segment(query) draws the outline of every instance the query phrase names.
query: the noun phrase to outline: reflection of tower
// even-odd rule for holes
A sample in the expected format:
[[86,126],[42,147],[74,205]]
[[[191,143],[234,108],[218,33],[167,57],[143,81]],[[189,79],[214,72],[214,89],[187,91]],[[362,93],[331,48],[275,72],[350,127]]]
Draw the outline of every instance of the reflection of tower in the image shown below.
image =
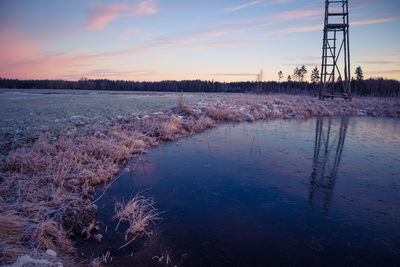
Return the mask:
[[[317,118],[316,124],[315,141],[313,163],[309,193],[309,204],[313,206],[313,201],[321,195],[323,198],[323,207],[328,210],[334,187],[338,169],[340,164],[348,123],[348,117],[343,117],[340,122],[340,126],[337,134],[335,138],[335,126],[331,118]],[[333,148],[335,151],[333,162],[331,161],[331,157],[333,157]],[[323,126],[327,119],[327,126]]]
[[321,75],[319,96],[321,100],[326,97],[342,97],[351,100],[350,77],[350,61],[349,38],[349,23],[348,0],[325,0],[325,14],[323,36]]

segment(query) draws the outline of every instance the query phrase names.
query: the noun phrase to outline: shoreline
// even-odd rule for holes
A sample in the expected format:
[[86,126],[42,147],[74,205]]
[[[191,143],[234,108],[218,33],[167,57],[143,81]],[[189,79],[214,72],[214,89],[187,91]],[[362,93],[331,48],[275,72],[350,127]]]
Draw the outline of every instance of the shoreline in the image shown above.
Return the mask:
[[[77,264],[71,239],[80,238],[82,229],[89,227],[95,218],[97,207],[93,202],[93,194],[96,187],[116,179],[121,168],[129,161],[162,142],[170,141],[218,126],[218,122],[234,122],[279,119],[302,119],[325,116],[347,116],[400,117],[400,98],[353,98],[353,102],[347,102],[342,99],[322,100],[307,96],[235,94],[204,94],[197,103],[184,104],[184,98],[180,97],[176,106],[162,111],[144,113],[120,122],[113,126],[107,126],[97,129],[94,125],[84,130],[71,135],[47,136],[43,135],[30,145],[25,145],[10,153],[5,160],[0,175],[0,225],[8,225],[2,230],[0,244],[4,243],[0,256],[0,264],[13,263],[19,256],[28,255],[33,259],[48,261],[49,265],[58,262],[65,265],[70,263]],[[56,258],[45,251],[49,249],[56,251]]]

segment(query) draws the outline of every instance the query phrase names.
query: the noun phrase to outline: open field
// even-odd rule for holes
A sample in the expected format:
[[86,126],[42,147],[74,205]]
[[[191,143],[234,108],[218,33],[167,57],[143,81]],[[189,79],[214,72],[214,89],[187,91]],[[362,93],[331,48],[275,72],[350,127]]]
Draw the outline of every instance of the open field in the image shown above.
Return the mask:
[[[49,133],[56,135],[61,133],[65,134],[74,133],[83,128],[87,128],[97,123],[100,127],[107,125],[111,125],[143,113],[147,113],[156,112],[176,105],[179,96],[176,94],[140,93],[101,91],[69,90],[20,90],[0,89],[0,154],[17,146],[22,143],[32,141],[32,138],[36,138],[43,133]],[[188,101],[195,100],[197,95],[192,95],[185,98]]]
[[[176,106],[179,97],[183,94],[185,103],[200,108],[217,105],[219,108],[233,110],[237,109],[244,114],[255,107],[248,106],[255,104],[259,105],[259,97],[242,94],[227,94],[167,93],[112,91],[63,90],[33,89],[0,89],[0,155],[4,155],[8,151],[15,149],[24,143],[30,143],[43,134],[57,135],[62,134],[74,134],[81,130],[86,130],[94,125],[101,127],[118,124],[144,114],[156,113]],[[290,117],[304,117],[318,115],[332,115],[332,112],[349,113],[348,108],[358,107],[360,110],[352,110],[351,115],[397,116],[386,109],[394,101],[389,99],[382,99],[366,98],[365,100],[355,99],[353,104],[342,110],[337,106],[333,106],[324,114],[318,114],[322,109],[319,102],[311,101],[311,105],[307,104],[305,113],[287,112],[272,106],[266,108],[273,117],[284,113]],[[291,101],[302,98],[286,95],[283,99]],[[383,103],[383,106],[374,108],[374,103]],[[253,115],[258,119],[256,114],[252,114],[248,119],[252,120]],[[307,97],[303,99],[315,99]]]
[[[95,214],[97,207],[93,198],[93,193],[96,186],[109,182],[116,178],[121,167],[132,158],[140,155],[160,142],[172,140],[214,127],[218,121],[250,121],[272,119],[304,119],[317,116],[367,116],[400,117],[400,99],[358,98],[349,103],[339,99],[322,101],[306,96],[232,94],[189,94],[107,93],[94,93],[86,91],[60,91],[52,95],[48,90],[32,91],[20,91],[5,90],[0,94],[1,110],[1,131],[2,153],[0,195],[0,219],[2,225],[8,225],[0,233],[0,263],[11,263],[19,256],[27,254],[34,258],[67,264],[75,261],[73,244],[70,239],[79,238],[87,229],[96,227]],[[57,259],[45,253],[48,248],[57,252]],[[14,143],[21,147],[14,151]]]

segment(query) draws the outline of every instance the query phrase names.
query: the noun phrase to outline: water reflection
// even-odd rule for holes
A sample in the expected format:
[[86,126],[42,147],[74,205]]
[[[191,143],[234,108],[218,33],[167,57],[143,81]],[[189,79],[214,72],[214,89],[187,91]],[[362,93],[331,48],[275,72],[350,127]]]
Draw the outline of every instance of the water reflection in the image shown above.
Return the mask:
[[342,156],[348,124],[348,117],[342,117],[339,124],[332,123],[332,118],[317,118],[316,123],[314,145],[314,151],[311,178],[309,189],[309,205],[312,206],[318,197],[322,198],[322,204],[324,209],[328,211],[332,197],[338,171]]
[[280,121],[258,122],[251,124],[222,125],[215,129],[173,143],[164,144],[148,153],[135,169],[136,162],[131,162],[132,171],[124,173],[99,201],[97,218],[108,225],[108,229],[115,229],[117,221],[112,221],[115,201],[127,200],[138,192],[154,199],[163,219],[151,228],[152,235],[120,250],[117,249],[125,244],[122,225],[119,231],[101,231],[104,237],[102,245],[81,240],[79,252],[83,255],[97,257],[110,251],[113,257],[112,266],[159,266],[158,258],[168,253],[174,266],[273,266],[388,265],[399,266],[400,258],[400,194],[400,152],[400,121],[395,119],[369,118],[317,118],[304,121]]

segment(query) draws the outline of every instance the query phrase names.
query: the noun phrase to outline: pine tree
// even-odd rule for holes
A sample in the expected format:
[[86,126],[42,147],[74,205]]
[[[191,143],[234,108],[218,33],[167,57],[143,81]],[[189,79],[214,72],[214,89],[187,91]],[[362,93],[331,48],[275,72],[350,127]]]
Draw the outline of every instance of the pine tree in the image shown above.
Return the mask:
[[356,80],[360,82],[363,81],[364,76],[363,74],[363,70],[362,72],[361,66],[358,66],[355,71],[356,76]]
[[316,66],[312,71],[310,78],[311,78],[311,82],[314,84],[317,84],[319,82],[320,78],[319,70]]
[[283,72],[281,70],[278,72],[279,82],[280,82],[283,77]]
[[300,69],[297,71],[299,72],[298,75],[300,81],[303,82],[305,74],[307,73],[307,70],[305,66],[303,64]]

